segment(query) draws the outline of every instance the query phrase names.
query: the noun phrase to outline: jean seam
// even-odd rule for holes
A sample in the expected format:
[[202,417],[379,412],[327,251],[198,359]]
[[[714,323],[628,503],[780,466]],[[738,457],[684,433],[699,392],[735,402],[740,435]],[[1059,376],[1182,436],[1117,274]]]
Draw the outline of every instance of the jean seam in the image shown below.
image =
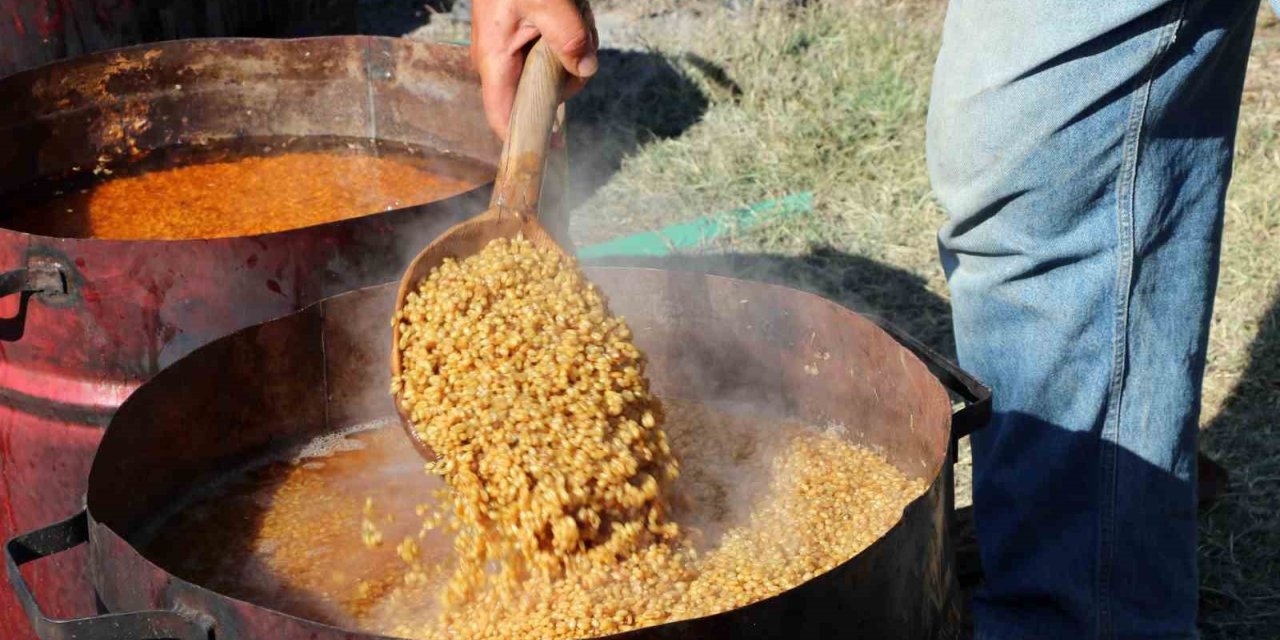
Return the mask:
[[1115,549],[1114,534],[1118,494],[1118,448],[1120,444],[1120,422],[1128,353],[1129,308],[1133,283],[1136,248],[1134,215],[1138,164],[1151,90],[1159,64],[1175,39],[1182,22],[1186,0],[1169,4],[1162,17],[1164,24],[1156,35],[1150,58],[1133,95],[1131,108],[1125,124],[1122,161],[1116,188],[1117,206],[1117,230],[1113,354],[1110,393],[1100,440],[1099,488],[1100,494],[1099,535],[1096,586],[1095,638],[1106,640],[1114,637],[1114,623],[1110,600],[1112,567]]

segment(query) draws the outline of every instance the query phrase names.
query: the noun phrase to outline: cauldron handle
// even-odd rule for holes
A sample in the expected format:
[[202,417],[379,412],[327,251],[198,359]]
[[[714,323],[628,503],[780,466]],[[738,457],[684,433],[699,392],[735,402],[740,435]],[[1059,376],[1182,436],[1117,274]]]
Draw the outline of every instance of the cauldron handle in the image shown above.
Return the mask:
[[13,342],[21,339],[25,332],[25,323],[28,303],[31,296],[37,295],[47,302],[56,302],[66,299],[68,291],[68,278],[61,264],[50,258],[43,256],[32,256],[26,267],[0,273],[0,298],[20,293],[20,299],[17,312],[13,317],[0,319],[0,341]]
[[186,640],[208,640],[213,637],[211,624],[174,610],[157,610],[112,614],[74,619],[50,619],[42,612],[19,569],[21,565],[73,548],[88,541],[87,512],[81,511],[66,520],[16,536],[5,544],[5,560],[9,579],[33,628],[41,640],[71,640],[83,638],[98,640],[146,640],[163,639]]
[[17,293],[50,294],[65,294],[67,290],[67,279],[59,264],[54,261],[38,258],[33,258],[27,267],[0,273],[0,298]]
[[958,364],[898,328],[883,318],[872,316],[865,316],[923,361],[932,374],[951,392],[958,396],[965,402],[965,406],[955,411],[952,418],[951,436],[953,440],[958,440],[985,426],[991,417],[991,389],[961,368]]

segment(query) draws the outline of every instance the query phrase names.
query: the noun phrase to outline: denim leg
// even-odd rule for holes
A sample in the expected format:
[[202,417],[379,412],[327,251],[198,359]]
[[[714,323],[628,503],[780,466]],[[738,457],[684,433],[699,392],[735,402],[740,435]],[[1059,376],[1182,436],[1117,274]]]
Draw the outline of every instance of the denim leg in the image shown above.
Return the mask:
[[986,581],[974,601],[977,638],[1194,638],[1197,604],[1195,462],[1200,391],[1219,251],[1223,210],[1243,80],[1259,0],[951,0],[935,74],[929,119],[928,158],[934,188],[950,218],[938,236],[950,287],[960,362],[994,387],[994,422],[973,438],[975,519]]

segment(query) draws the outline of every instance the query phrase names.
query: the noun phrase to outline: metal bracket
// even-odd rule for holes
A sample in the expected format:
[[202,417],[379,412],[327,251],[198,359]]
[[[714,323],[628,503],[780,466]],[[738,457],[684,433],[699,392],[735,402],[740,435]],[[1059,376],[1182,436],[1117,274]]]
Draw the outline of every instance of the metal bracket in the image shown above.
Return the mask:
[[41,256],[33,256],[26,267],[0,273],[0,297],[11,295],[17,293],[30,293],[43,296],[50,295],[66,295],[68,291],[68,281],[61,264],[52,258]]
[[88,520],[86,511],[82,511],[68,519],[40,529],[16,536],[5,544],[5,561],[9,580],[37,636],[42,640],[82,640],[90,638],[94,640],[210,640],[214,638],[211,622],[203,616],[198,617],[176,610],[158,610],[111,614],[75,619],[51,619],[42,612],[19,568],[24,564],[68,550],[88,541]]
[[29,300],[34,296],[46,306],[57,307],[65,306],[72,301],[71,289],[72,283],[63,264],[54,257],[39,255],[28,256],[27,266],[0,274],[0,297],[18,294],[20,298],[16,314],[8,318],[0,318],[0,342],[13,342],[21,339],[25,335],[26,319]]
[[951,435],[953,441],[958,440],[985,426],[991,418],[991,389],[971,375],[964,371],[959,365],[918,340],[910,336],[883,318],[872,316],[864,316],[921,359],[930,371],[949,391],[962,399],[966,405],[953,413]]

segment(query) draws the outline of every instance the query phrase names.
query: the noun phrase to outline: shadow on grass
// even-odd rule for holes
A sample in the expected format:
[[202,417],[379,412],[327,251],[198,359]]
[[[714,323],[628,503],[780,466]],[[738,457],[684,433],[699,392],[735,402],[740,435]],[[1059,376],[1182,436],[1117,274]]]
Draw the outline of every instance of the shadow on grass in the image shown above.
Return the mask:
[[[569,163],[572,168],[567,206],[572,209],[590,197],[621,168],[623,160],[650,142],[678,137],[700,120],[708,108],[709,100],[698,85],[667,58],[654,53],[605,49],[599,53],[599,70],[582,92],[567,103],[567,119]],[[702,61],[708,70],[698,67],[699,71],[731,82],[722,69],[707,61]]]
[[1280,508],[1275,495],[1280,491],[1280,306],[1280,290],[1276,291],[1252,344],[1247,368],[1217,417],[1206,427],[1204,448],[1220,458],[1231,471],[1231,487],[1219,503],[1202,518],[1201,562],[1203,576],[1202,603],[1203,624],[1206,638],[1280,638],[1280,521],[1276,515]]
[[923,278],[901,269],[860,256],[851,255],[830,247],[816,247],[804,256],[757,254],[682,255],[662,257],[623,257],[593,260],[589,264],[688,270],[778,284],[816,293],[861,313],[881,316],[947,357],[955,358],[949,302],[929,291]]

